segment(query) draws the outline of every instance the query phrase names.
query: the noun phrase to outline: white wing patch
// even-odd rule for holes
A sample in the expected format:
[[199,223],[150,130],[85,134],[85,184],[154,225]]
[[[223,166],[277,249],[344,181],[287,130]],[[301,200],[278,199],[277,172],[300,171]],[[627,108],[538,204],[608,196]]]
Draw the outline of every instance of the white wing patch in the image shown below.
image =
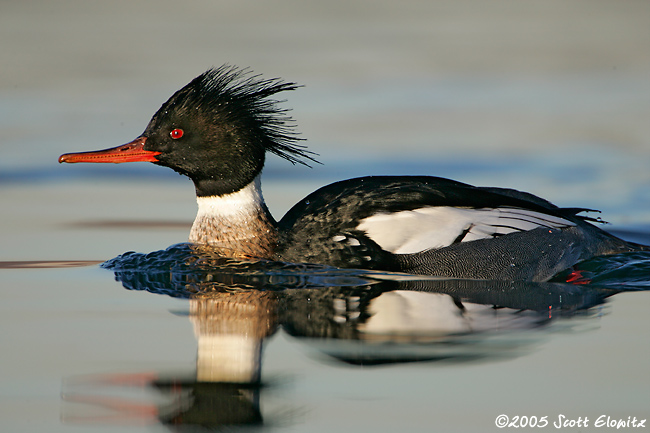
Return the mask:
[[492,238],[511,233],[531,230],[541,227],[553,229],[564,228],[576,225],[565,219],[530,210],[514,208],[489,208],[475,209],[438,206],[440,207],[428,207],[393,213],[381,213],[363,219],[357,227],[382,248],[395,254],[409,254],[448,246],[455,242],[467,242],[482,239]]

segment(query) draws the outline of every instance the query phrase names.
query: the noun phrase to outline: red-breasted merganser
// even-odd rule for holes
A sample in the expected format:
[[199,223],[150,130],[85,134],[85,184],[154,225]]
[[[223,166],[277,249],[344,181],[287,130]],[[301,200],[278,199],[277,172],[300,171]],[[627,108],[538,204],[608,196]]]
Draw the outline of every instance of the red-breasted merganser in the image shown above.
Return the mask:
[[300,201],[277,223],[263,201],[259,179],[268,151],[295,163],[316,162],[313,154],[300,145],[285,113],[271,97],[279,92],[297,89],[297,84],[275,79],[263,79],[235,67],[223,66],[205,72],[178,91],[156,112],[141,136],[124,145],[100,151],[63,154],[58,162],[115,163],[145,161],[168,167],[188,177],[194,182],[198,204],[198,212],[189,236],[190,243],[206,245],[225,256],[240,258],[258,258],[459,278],[543,281],[581,261],[595,256],[648,249],[644,246],[623,241],[590,224],[593,219],[577,215],[586,209],[560,208],[532,194],[510,189],[477,187],[447,179],[425,176],[372,176],[341,181],[321,188]]

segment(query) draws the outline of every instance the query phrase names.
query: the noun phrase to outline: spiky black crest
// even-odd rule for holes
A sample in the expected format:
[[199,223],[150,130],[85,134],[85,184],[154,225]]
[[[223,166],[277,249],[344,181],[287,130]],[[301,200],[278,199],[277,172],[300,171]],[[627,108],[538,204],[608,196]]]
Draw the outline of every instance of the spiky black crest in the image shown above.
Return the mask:
[[161,116],[169,110],[183,111],[188,110],[200,110],[206,113],[214,113],[220,120],[235,124],[244,129],[256,143],[262,143],[264,150],[275,154],[291,162],[309,166],[306,160],[319,163],[314,157],[315,153],[306,150],[306,146],[296,143],[301,140],[294,130],[293,120],[285,114],[289,110],[276,107],[285,100],[273,100],[269,97],[281,91],[294,90],[301,86],[291,82],[283,82],[280,78],[265,79],[253,74],[248,68],[242,69],[228,65],[223,65],[218,68],[212,68],[197,77],[173,95],[160,109],[153,118]]

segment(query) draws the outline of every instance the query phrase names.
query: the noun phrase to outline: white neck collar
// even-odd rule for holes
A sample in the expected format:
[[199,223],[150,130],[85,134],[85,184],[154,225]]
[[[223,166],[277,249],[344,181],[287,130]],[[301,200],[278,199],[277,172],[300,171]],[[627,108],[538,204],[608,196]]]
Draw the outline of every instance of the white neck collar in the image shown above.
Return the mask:
[[197,197],[198,209],[197,217],[202,216],[208,216],[222,218],[259,213],[264,206],[264,202],[261,190],[261,175],[258,175],[252,182],[240,190],[232,193],[220,196],[209,196]]

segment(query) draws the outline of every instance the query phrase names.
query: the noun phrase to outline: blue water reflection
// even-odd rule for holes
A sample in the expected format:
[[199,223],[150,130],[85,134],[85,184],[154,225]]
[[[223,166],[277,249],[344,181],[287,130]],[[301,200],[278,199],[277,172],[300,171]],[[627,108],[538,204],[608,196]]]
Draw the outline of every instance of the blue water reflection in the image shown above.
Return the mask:
[[[160,372],[92,375],[69,378],[64,385],[63,399],[69,404],[81,404],[103,410],[103,416],[90,413],[63,418],[68,423],[150,422],[170,426],[173,430],[199,426],[212,429],[227,426],[262,426],[266,423],[260,407],[261,395],[275,392],[275,383],[263,379],[263,348],[268,337],[281,330],[302,344],[325,366],[332,363],[363,367],[385,367],[410,363],[436,362],[455,363],[502,361],[525,355],[552,336],[544,331],[557,319],[597,317],[608,298],[625,290],[642,290],[648,287],[650,271],[650,253],[636,253],[595,259],[579,265],[581,280],[572,284],[561,282],[563,275],[557,277],[558,282],[540,283],[497,281],[451,280],[308,265],[265,261],[241,261],[216,256],[187,244],[178,244],[167,249],[146,254],[126,253],[103,264],[125,288],[189,300],[188,318],[192,324],[198,347],[195,371],[176,374]],[[124,390],[144,387],[155,391],[155,397],[135,398]],[[275,420],[284,414],[269,414]]]

